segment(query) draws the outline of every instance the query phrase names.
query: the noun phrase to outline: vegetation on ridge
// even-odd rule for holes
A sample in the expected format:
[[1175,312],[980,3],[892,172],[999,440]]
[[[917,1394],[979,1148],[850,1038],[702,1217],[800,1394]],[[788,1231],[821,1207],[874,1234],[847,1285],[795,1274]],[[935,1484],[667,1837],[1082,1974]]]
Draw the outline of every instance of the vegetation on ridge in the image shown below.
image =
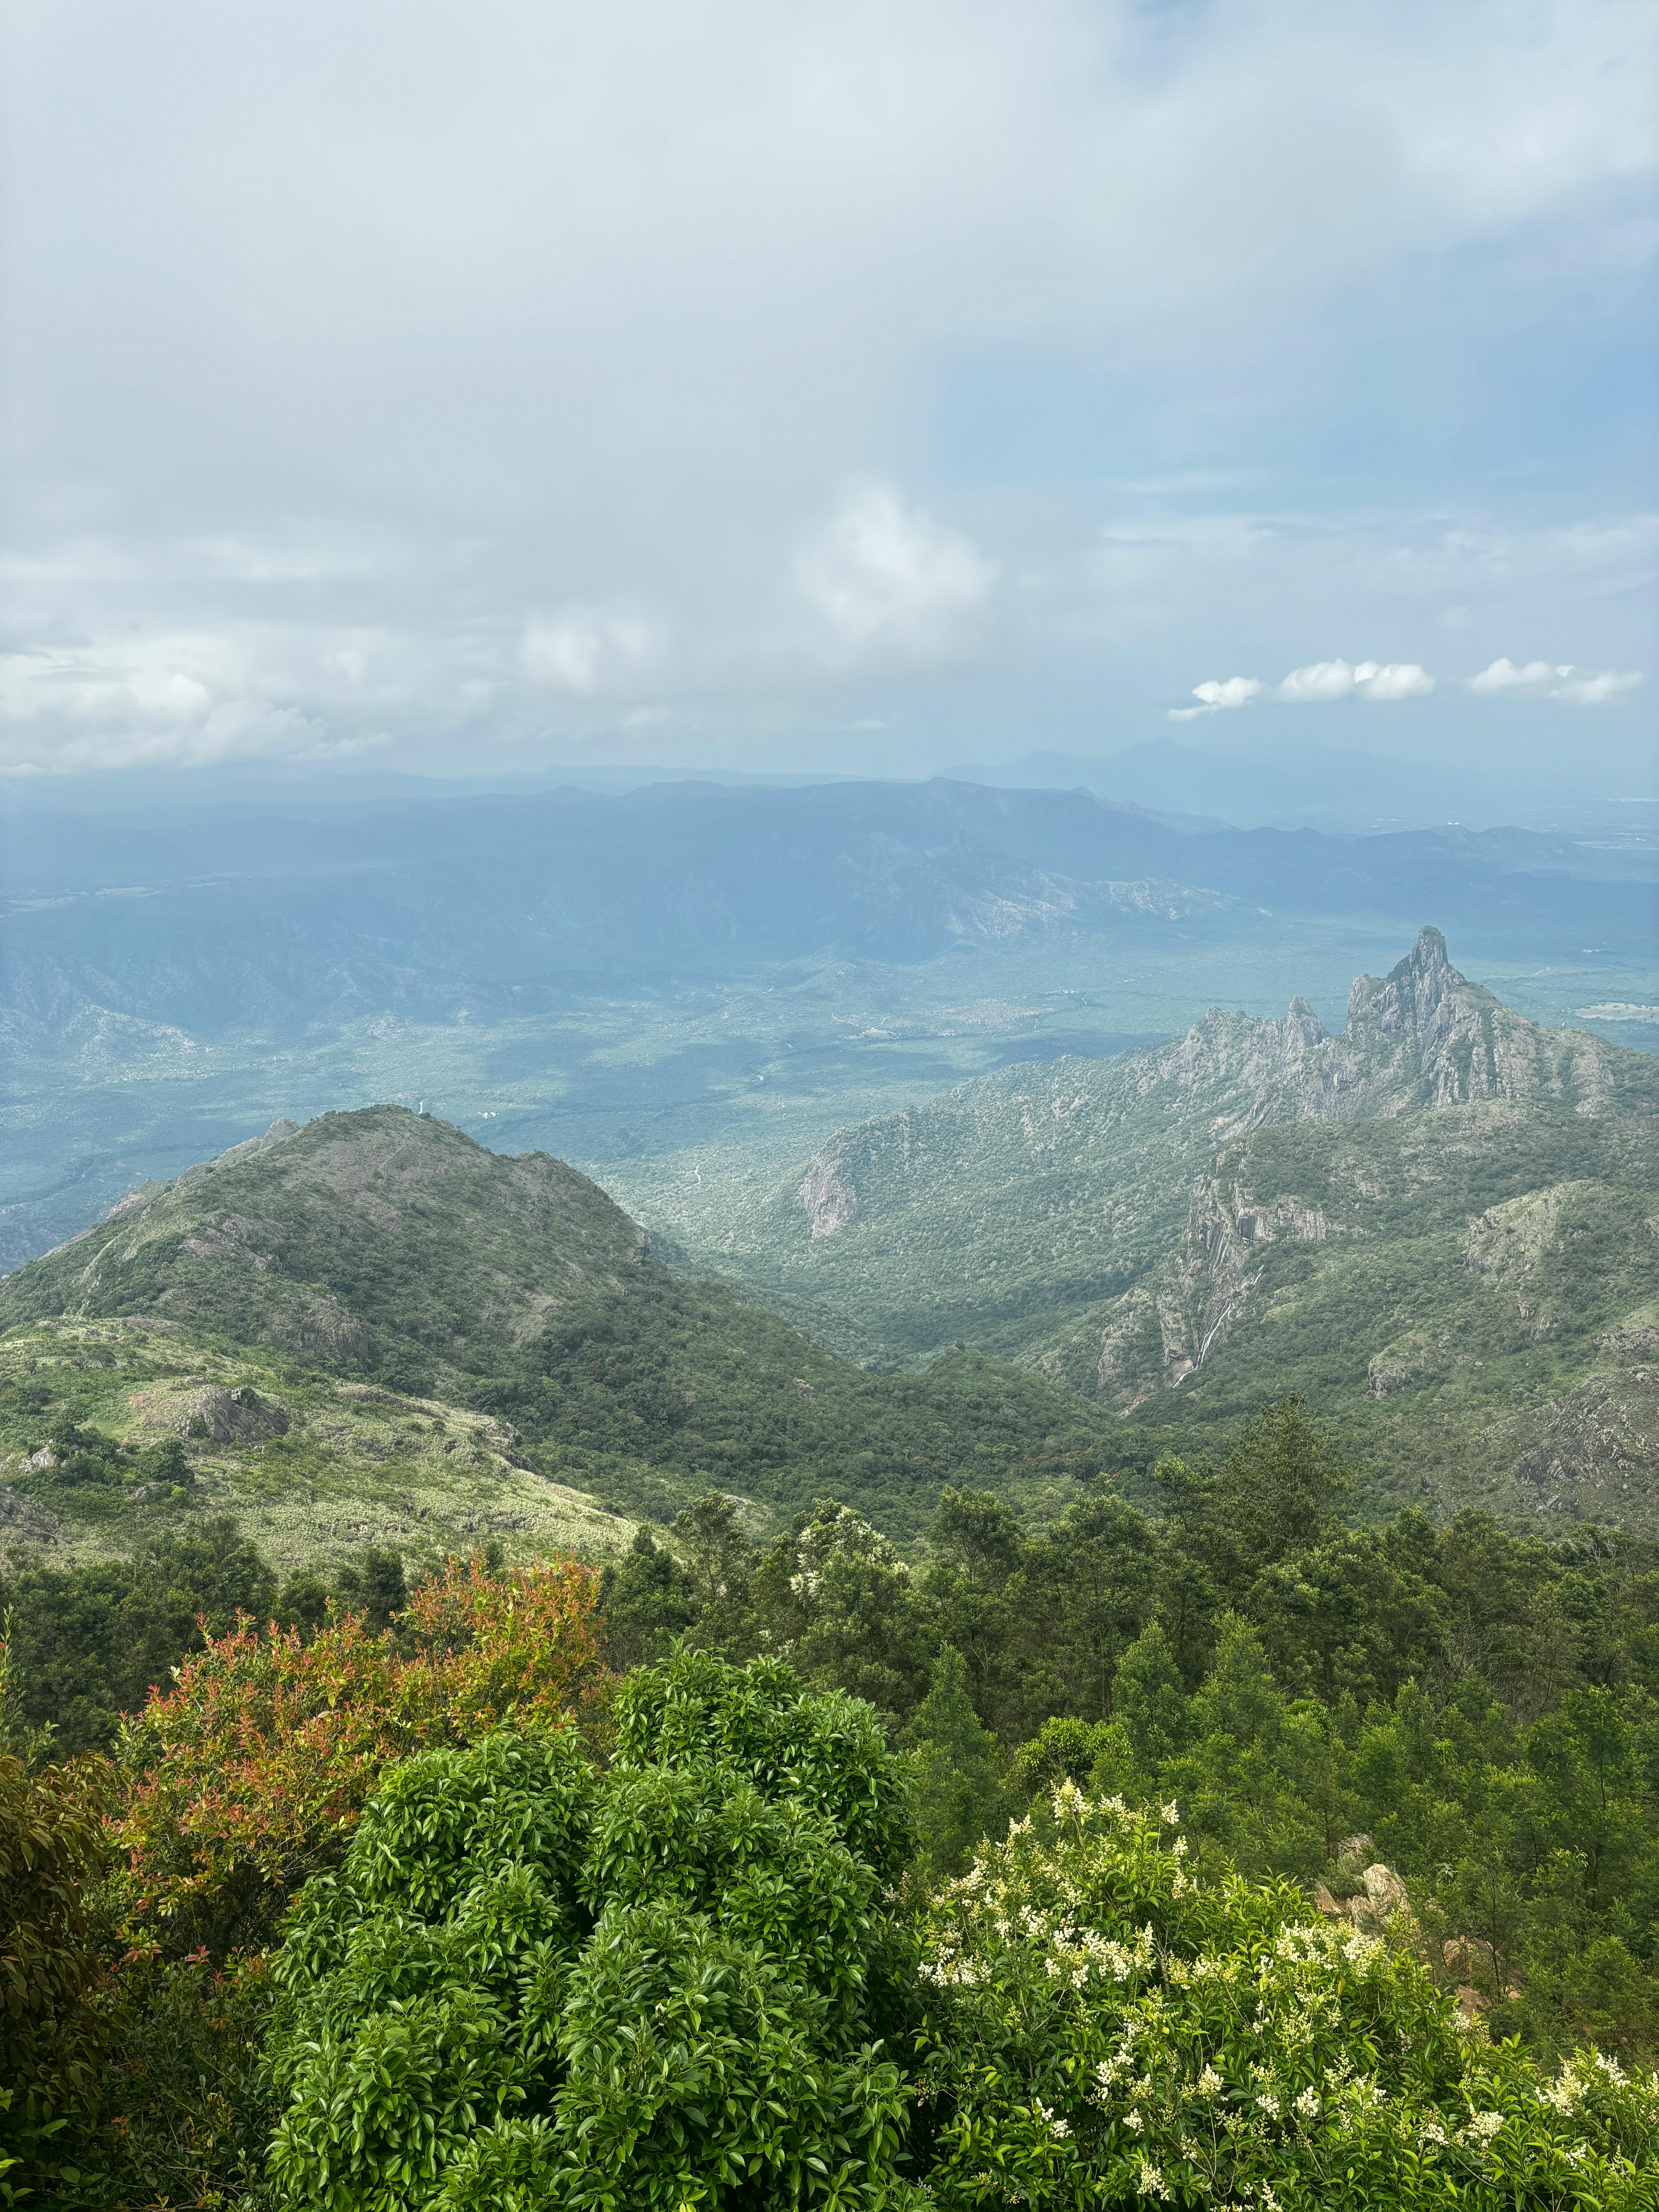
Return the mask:
[[[306,1413],[277,1438],[226,1437],[220,1510],[267,1515],[261,1537],[273,1542],[283,1496],[336,1496],[342,1534],[420,1552],[419,1517],[440,1547],[493,1536],[526,1550],[556,1540],[602,1551],[617,1533],[575,1522],[580,1502],[511,1476],[509,1456],[622,1512],[666,1520],[711,1484],[752,1500],[763,1526],[830,1486],[904,1537],[919,1532],[943,1483],[974,1466],[980,1480],[1031,1497],[1064,1471],[1098,1467],[1118,1441],[1115,1419],[1048,1378],[965,1354],[925,1376],[866,1374],[720,1285],[686,1280],[651,1255],[637,1226],[582,1176],[540,1156],[504,1159],[443,1125],[391,1107],[326,1116],[250,1158],[232,1158],[148,1194],[61,1250],[0,1281],[0,1373],[15,1385],[0,1401],[0,1436],[38,1450],[58,1408],[98,1397],[118,1428],[132,1426],[131,1384],[145,1361],[218,1383],[242,1382]],[[73,1520],[94,1504],[90,1487],[74,1498],[13,1465],[12,1485]],[[434,1496],[456,1474],[471,1496],[472,1526]],[[58,1313],[73,1318],[49,1346],[37,1329]],[[94,1328],[97,1316],[125,1317],[127,1331]],[[379,1406],[348,1377],[394,1395]]]

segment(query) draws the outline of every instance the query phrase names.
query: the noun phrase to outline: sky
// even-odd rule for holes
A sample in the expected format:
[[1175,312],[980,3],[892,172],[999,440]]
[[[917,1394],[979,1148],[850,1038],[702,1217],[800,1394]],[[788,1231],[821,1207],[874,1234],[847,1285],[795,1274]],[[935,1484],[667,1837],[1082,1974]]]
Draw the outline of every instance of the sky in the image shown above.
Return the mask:
[[1048,748],[1096,757],[1166,738],[1219,751],[1314,744],[1633,791],[1655,789],[1656,9],[1632,0],[0,0],[7,141],[0,377],[7,453],[0,627],[0,769],[31,775],[283,763],[471,774],[638,761],[910,774]]

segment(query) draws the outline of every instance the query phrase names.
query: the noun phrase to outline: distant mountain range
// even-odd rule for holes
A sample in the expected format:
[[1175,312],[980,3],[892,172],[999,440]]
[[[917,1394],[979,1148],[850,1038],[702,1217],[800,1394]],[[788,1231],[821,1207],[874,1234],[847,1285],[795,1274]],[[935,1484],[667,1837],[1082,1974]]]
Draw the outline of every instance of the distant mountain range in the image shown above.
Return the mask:
[[1133,804],[1186,818],[1184,826],[1309,828],[1346,832],[1418,830],[1452,823],[1474,827],[1522,823],[1604,833],[1626,829],[1652,834],[1659,820],[1659,793],[1620,796],[1576,787],[1565,777],[1529,781],[1481,776],[1444,760],[1402,760],[1353,749],[1308,744],[1220,753],[1163,738],[1099,757],[1040,750],[1004,764],[973,763],[948,771],[962,780],[994,787],[1081,788],[1114,804]]
[[351,1018],[368,1011],[480,1016],[533,1006],[537,991],[575,974],[726,973],[826,951],[902,963],[930,958],[956,945],[1054,933],[1149,941],[1183,921],[1246,927],[1256,914],[1414,917],[1428,910],[1522,945],[1648,941],[1656,902],[1651,877],[1623,856],[1540,832],[1447,830],[1364,837],[1261,830],[1186,830],[1075,791],[998,790],[941,781],[924,784],[838,784],[786,790],[665,785],[615,798],[578,793],[342,806],[227,807],[103,817],[33,811],[8,853],[0,1015],[15,1051],[51,1054],[65,1031],[109,1017],[210,1035],[253,1024]]

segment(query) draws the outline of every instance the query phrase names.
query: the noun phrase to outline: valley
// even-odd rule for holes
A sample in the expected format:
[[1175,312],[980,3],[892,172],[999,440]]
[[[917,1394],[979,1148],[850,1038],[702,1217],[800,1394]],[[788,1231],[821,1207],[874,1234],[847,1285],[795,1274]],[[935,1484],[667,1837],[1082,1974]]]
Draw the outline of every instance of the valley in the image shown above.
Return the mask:
[[1375,836],[1198,827],[1073,791],[1013,792],[941,782],[731,791],[710,786],[489,796],[207,804],[73,814],[11,800],[0,812],[6,896],[0,908],[0,1267],[15,1267],[84,1226],[144,1178],[165,1178],[271,1122],[390,1099],[432,1110],[498,1147],[548,1150],[594,1176],[654,1231],[708,1251],[769,1182],[848,1124],[905,1107],[1015,1060],[1108,1054],[1185,1031],[1212,1004],[1262,1018],[1301,993],[1334,1023],[1356,971],[1388,966],[1425,915],[1455,928],[1461,958],[1522,1012],[1653,1049],[1659,1039],[1648,848],[1547,832],[1439,830]]

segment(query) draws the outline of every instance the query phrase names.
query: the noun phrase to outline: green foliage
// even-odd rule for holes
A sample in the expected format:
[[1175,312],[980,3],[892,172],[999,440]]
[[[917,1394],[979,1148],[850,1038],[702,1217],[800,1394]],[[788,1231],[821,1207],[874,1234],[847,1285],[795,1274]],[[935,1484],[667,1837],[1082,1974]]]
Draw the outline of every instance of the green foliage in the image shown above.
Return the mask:
[[932,1874],[954,1874],[984,1836],[998,1831],[1006,1814],[1006,1790],[1004,1757],[994,1738],[978,1722],[969,1692],[966,1667],[960,1655],[945,1644],[933,1663],[930,1690],[913,1716],[903,1738],[911,1759],[917,1822],[922,1841],[924,1868]]
[[617,1698],[612,1765],[601,1775],[566,1738],[505,1735],[405,1760],[367,1809],[339,1873],[311,1881],[294,1913],[276,1969],[286,1995],[271,2072],[286,2106],[270,2155],[278,2201],[331,2212],[450,2205],[674,2207],[717,2202],[877,2208],[905,2193],[896,2175],[905,2094],[897,2069],[872,2042],[872,1976],[884,1936],[880,1871],[905,1845],[902,1777],[868,1712],[843,1696],[809,1697],[776,1661],[736,1668],[704,1653],[632,1675]]
[[7,1619],[18,1715],[26,1726],[50,1730],[56,1755],[68,1757],[113,1746],[123,1717],[141,1712],[150,1690],[167,1685],[185,1657],[233,1629],[240,1615],[315,1632],[333,1611],[362,1613],[373,1630],[383,1629],[409,1598],[400,1557],[373,1547],[343,1560],[330,1584],[315,1574],[290,1577],[280,1592],[267,1563],[228,1515],[195,1522],[186,1534],[159,1534],[139,1541],[131,1556],[64,1567],[46,1565],[15,1552],[9,1573],[0,1573],[0,1615]]
[[939,1895],[930,1918],[921,1972],[933,1994],[923,2038],[939,2151],[927,2180],[942,2206],[1257,2203],[1269,2209],[1475,2207],[1650,2208],[1659,2202],[1659,2086],[1583,2053],[1553,2080],[1519,2052],[1468,2027],[1407,1947],[1317,1922],[1290,1885],[1193,1875],[1173,1803],[1158,1814],[1088,1798],[1066,1783],[1039,1824],[1029,1818]]
[[1173,1650],[1161,1622],[1154,1618],[1125,1652],[1114,1676],[1114,1710],[1135,1757],[1144,1768],[1154,1771],[1182,1747],[1190,1735],[1189,1707],[1176,1664]]
[[[1333,1521],[1345,1466],[1326,1436],[1293,1401],[1243,1425],[1217,1463],[1164,1461],[1158,1474],[1174,1509],[1154,1525],[1108,1493],[1084,1497],[1048,1530],[1029,1535],[1006,1502],[983,1492],[945,1492],[929,1565],[910,1571],[856,1515],[824,1505],[765,1548],[744,1551],[729,1513],[701,1579],[655,1548],[646,1565],[672,1608],[654,1631],[733,1653],[775,1650],[825,1686],[842,1683],[872,1698],[913,1759],[920,1825],[930,1863],[947,1867],[1002,1818],[1001,1788],[1018,1807],[1069,1778],[1146,1804],[1179,1797],[1201,1857],[1352,1894],[1366,1864],[1382,1859],[1412,1885],[1424,1923],[1462,1960],[1445,1976],[1472,1988],[1496,2025],[1546,2051],[1590,2036],[1634,2057],[1659,2052],[1659,1749],[1651,1702],[1659,1693],[1659,1556],[1632,1540],[1514,1538],[1473,1513],[1437,1528],[1419,1513],[1364,1531]],[[1269,1508],[1277,1485],[1288,1494],[1282,1521]]]
[[139,1711],[151,1686],[164,1682],[186,1653],[202,1648],[201,1621],[216,1636],[231,1629],[239,1613],[268,1619],[276,1599],[276,1583],[263,1559],[227,1516],[200,1522],[190,1535],[159,1535],[139,1544],[131,1557],[67,1568],[46,1566],[15,1555],[10,1572],[0,1575],[0,1609],[10,1616],[9,1639],[22,1716],[30,1725],[52,1727],[58,1754],[67,1757],[112,1744],[123,1714]]
[[[0,2109],[0,2172],[13,2164],[15,2190],[51,2167],[68,2116],[92,2095],[101,2038],[93,1996],[102,1963],[90,1895],[106,1860],[99,1774],[70,1767],[52,1767],[32,1774],[9,1750],[0,1750],[0,2085],[8,2094]],[[0,1678],[0,1700],[9,1687]]]

